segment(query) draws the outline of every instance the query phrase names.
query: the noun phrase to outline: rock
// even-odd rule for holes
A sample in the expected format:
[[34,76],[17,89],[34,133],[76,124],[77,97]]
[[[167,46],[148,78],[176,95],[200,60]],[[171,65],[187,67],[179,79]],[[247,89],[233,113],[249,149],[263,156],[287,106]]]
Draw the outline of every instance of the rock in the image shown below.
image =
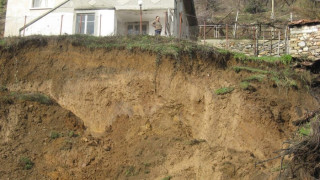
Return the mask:
[[303,47],[307,46],[305,45],[307,44],[303,41],[302,41],[298,43],[298,46]]
[[308,47],[304,47],[303,50],[304,51],[306,52],[310,49]]

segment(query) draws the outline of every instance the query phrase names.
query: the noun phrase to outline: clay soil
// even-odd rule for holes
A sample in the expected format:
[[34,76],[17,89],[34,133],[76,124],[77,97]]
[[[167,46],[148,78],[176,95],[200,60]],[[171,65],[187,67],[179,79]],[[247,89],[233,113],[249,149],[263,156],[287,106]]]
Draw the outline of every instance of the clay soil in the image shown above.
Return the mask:
[[[13,92],[38,92],[49,96],[56,102],[51,105],[19,100],[0,102],[0,179],[171,179],[276,179],[280,165],[278,159],[255,167],[255,163],[276,156],[274,152],[282,148],[282,143],[292,135],[296,128],[292,125],[292,121],[300,118],[308,110],[315,110],[320,104],[303,88],[296,89],[276,87],[272,81],[254,82],[252,90],[242,90],[238,83],[252,74],[245,72],[236,73],[231,67],[237,64],[235,60],[219,57],[208,59],[186,56],[176,60],[164,57],[159,61],[156,55],[148,52],[120,50],[92,49],[74,46],[70,43],[61,41],[50,41],[44,44],[34,41],[13,50],[2,49],[0,59],[1,72],[0,81],[8,90],[1,93],[1,97],[8,96]],[[223,95],[216,95],[214,91],[222,87],[235,87],[233,92]],[[28,171],[21,162],[21,157],[28,157],[34,164]],[[56,138],[52,138],[52,131],[61,134]]]

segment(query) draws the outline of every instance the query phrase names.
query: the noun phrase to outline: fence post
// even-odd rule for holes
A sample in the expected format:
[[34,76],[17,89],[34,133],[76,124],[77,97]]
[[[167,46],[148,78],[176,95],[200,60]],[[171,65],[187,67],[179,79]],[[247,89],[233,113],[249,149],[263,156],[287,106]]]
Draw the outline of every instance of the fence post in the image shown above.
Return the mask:
[[99,25],[99,36],[101,36],[101,32],[102,18],[102,14],[100,14],[100,17],[99,22],[100,20]]
[[229,49],[228,36],[228,24],[226,24],[226,48]]
[[262,43],[263,47],[262,48],[264,52],[265,49],[265,44],[264,40],[265,42],[264,31],[262,31],[263,41],[263,45]]
[[61,20],[60,31],[60,35],[62,35],[62,31],[63,23],[63,16],[65,15],[61,15]]
[[270,55],[272,55],[273,49],[272,50],[273,46],[272,41],[273,40],[272,29],[270,31],[270,38],[271,36],[270,45]]
[[256,25],[255,27],[256,40],[255,44],[256,42],[256,56],[260,55],[259,54],[259,36],[260,32],[259,34],[259,29]]
[[180,11],[179,16],[180,16],[179,20],[180,18],[179,32],[179,39],[181,39],[182,33],[182,14]]
[[257,28],[253,27],[253,37],[254,51],[254,56],[257,56],[256,41],[256,29]]
[[23,36],[25,36],[25,32],[26,26],[27,16],[25,16],[24,27]]
[[206,42],[206,20],[204,20],[204,45]]
[[288,54],[288,49],[287,45],[288,47],[287,39],[288,41],[288,36],[287,31],[288,27],[286,25],[285,30],[285,40],[284,38],[285,44],[285,48],[284,46],[285,50],[285,54]]
[[280,56],[280,46],[281,36],[281,32],[279,29],[278,34],[278,56]]

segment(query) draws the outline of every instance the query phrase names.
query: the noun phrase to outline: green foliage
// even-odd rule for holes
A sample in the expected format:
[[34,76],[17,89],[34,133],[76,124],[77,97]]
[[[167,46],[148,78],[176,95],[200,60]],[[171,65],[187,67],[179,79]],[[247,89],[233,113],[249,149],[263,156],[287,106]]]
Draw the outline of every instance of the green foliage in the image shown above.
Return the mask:
[[125,172],[125,176],[127,176],[127,177],[136,175],[135,171],[135,167],[133,166],[129,166]]
[[26,101],[31,101],[38,102],[42,104],[50,105],[54,103],[53,102],[48,96],[38,93],[29,93],[27,94],[22,94],[18,96],[18,99]]
[[50,133],[50,138],[52,139],[56,139],[60,137],[61,136],[60,133],[53,131]]
[[250,84],[249,82],[245,81],[244,81],[240,83],[240,88],[246,90],[249,88]]
[[311,133],[311,128],[310,123],[305,124],[303,127],[302,127],[298,130],[300,131],[298,131],[301,136],[309,136]]
[[20,159],[20,163],[23,167],[23,168],[27,170],[31,169],[34,165],[34,163],[27,157],[21,157]]
[[293,88],[298,89],[298,85],[296,80],[293,79],[294,76],[295,78],[295,74],[292,70],[286,69],[285,70],[276,72],[272,72],[272,75],[271,80],[278,86],[285,87],[289,87]]
[[6,86],[0,85],[0,92],[3,92],[8,90]]
[[172,178],[172,176],[169,176],[162,178],[162,180],[171,180]]
[[289,165],[287,164],[283,164],[282,167],[279,166],[271,169],[272,172],[279,172],[277,171],[288,169]]
[[259,73],[263,74],[267,74],[271,72],[263,70],[250,67],[242,66],[236,66],[232,68],[237,72],[239,72],[243,70],[251,72]]
[[223,95],[229,93],[230,93],[235,89],[232,87],[222,87],[224,88],[217,89],[215,92],[216,95]]
[[286,65],[291,63],[293,59],[291,55],[283,55],[279,57],[269,56],[264,56],[258,57],[252,56],[248,56],[242,53],[233,53],[233,57],[236,59],[246,62],[247,61],[251,61],[264,62],[274,64],[280,63]]
[[69,131],[68,136],[71,137],[77,137],[80,136],[73,131]]
[[261,74],[256,74],[258,75],[253,75],[248,77],[243,80],[244,81],[250,82],[253,81],[257,81],[262,82],[266,76],[267,75]]
[[158,54],[164,57],[168,56],[177,59],[182,55],[186,54],[193,55],[199,55],[204,58],[210,57],[217,51],[211,46],[200,45],[196,42],[185,40],[179,40],[175,38],[143,35],[145,36],[112,36],[100,37],[84,35],[77,34],[75,35],[51,36],[39,36],[17,37],[5,38],[3,44],[0,44],[0,46],[10,49],[11,47],[15,50],[27,45],[44,46],[50,41],[65,41],[70,43],[74,46],[78,46],[85,47],[92,49],[103,49],[110,50],[115,49],[133,51],[138,50]]

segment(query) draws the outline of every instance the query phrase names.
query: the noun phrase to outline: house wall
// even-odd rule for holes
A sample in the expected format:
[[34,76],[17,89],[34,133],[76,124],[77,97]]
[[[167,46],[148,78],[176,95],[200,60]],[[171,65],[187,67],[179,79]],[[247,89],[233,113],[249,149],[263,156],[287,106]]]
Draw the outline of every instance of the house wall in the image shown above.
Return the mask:
[[295,26],[290,28],[290,48],[289,52],[292,56],[297,57],[306,57],[313,60],[318,59],[320,58],[320,25],[306,25],[299,27]]
[[17,0],[8,0],[7,5],[6,17],[5,28],[5,36],[18,36],[19,34],[19,29],[24,26],[25,18],[25,16],[27,16],[26,21],[27,23],[43,14],[49,10],[51,8],[63,2],[65,0],[49,0],[49,9],[47,8],[35,9],[37,8],[32,8],[32,0],[23,0],[25,1]]
[[[62,34],[75,34],[75,28],[76,12],[94,12],[96,16],[95,29],[95,36],[103,36],[117,34],[126,34],[126,22],[132,22],[132,20],[125,20],[121,17],[117,16],[116,11],[127,10],[132,10],[139,12],[140,7],[138,5],[136,0],[91,0],[71,0],[62,6],[31,25],[21,32],[21,34],[30,35],[36,34],[51,35],[59,35],[61,30]],[[19,29],[24,26],[26,16],[26,24],[32,21],[50,10],[66,0],[49,0],[50,8],[40,8],[36,9],[32,8],[32,0],[27,0],[23,1],[19,0],[8,0],[5,30],[5,36],[16,36],[20,35]],[[165,12],[169,12],[169,18],[172,20],[170,25],[171,35],[179,35],[179,12],[184,12],[183,4],[181,0],[145,0],[142,7],[144,13],[143,17],[143,21],[149,23],[148,32],[149,30],[149,35],[154,35],[154,29],[152,26],[152,22],[155,18],[156,15],[160,16],[163,27],[162,35],[165,35]],[[182,32],[182,37],[187,37],[188,31],[188,26],[186,17],[184,13],[183,17]],[[101,33],[100,30],[100,16],[101,18]],[[139,17],[137,17],[135,21],[139,21]],[[62,22],[62,29],[61,26],[61,20]]]

